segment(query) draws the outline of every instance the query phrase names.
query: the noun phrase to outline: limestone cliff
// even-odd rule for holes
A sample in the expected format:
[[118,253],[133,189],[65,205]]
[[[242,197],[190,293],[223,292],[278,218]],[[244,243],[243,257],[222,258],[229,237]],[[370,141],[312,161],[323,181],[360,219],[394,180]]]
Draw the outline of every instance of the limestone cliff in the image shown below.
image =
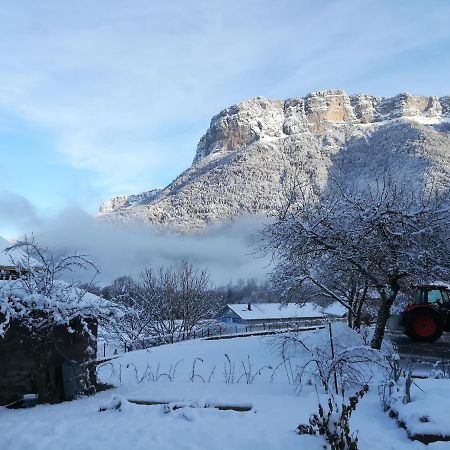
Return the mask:
[[242,215],[272,213],[284,200],[287,179],[292,175],[321,189],[325,186],[331,171],[339,170],[347,178],[357,179],[365,174],[369,176],[377,164],[388,158],[391,164],[416,181],[433,176],[440,185],[448,183],[450,172],[450,97],[430,97],[401,94],[391,98],[360,94],[349,96],[339,89],[312,93],[304,97],[293,98],[282,101],[258,97],[227,108],[212,118],[210,126],[199,142],[192,166],[165,188],[130,196],[118,197],[102,206],[103,217],[113,220],[143,220],[186,231],[205,228],[208,224],[232,219]]

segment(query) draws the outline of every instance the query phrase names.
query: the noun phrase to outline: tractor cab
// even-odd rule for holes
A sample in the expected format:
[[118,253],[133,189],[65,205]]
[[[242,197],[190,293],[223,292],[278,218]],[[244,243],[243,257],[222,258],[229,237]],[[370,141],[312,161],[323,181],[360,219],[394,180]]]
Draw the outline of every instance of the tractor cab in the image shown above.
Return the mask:
[[422,305],[427,304],[434,305],[438,307],[444,306],[446,305],[450,306],[450,301],[449,290],[447,286],[443,285],[422,285],[417,287],[414,296],[414,305]]
[[443,331],[450,331],[450,319],[449,315],[450,309],[450,290],[448,285],[440,284],[431,284],[429,285],[422,285],[416,286],[416,290],[412,301],[405,309],[401,322],[405,328],[405,332],[408,336],[417,341],[428,342],[432,342],[436,340],[441,336]]

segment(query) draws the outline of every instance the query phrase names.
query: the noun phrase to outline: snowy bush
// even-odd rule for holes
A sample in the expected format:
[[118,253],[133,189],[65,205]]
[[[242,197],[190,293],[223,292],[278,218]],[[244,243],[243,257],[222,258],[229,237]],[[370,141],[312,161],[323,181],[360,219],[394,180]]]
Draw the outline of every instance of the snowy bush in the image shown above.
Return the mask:
[[330,396],[325,407],[319,402],[319,412],[310,416],[308,424],[299,425],[298,429],[298,433],[302,435],[322,435],[329,445],[331,450],[357,450],[358,439],[355,433],[351,433],[349,422],[352,412],[355,410],[358,403],[368,391],[368,386],[366,385],[348,399],[348,405],[343,402],[339,404],[333,395]]
[[351,329],[343,323],[333,324],[331,336],[328,326],[319,332],[309,334],[304,337],[302,333],[290,333],[276,338],[272,341],[278,348],[284,362],[288,364],[295,358],[300,357],[301,362],[295,364],[295,380],[300,387],[304,384],[312,384],[321,386],[327,393],[333,390],[337,393],[357,386],[361,386],[379,378],[387,373],[389,366],[386,360],[385,353],[371,348],[369,344],[370,334],[366,328],[359,331]]
[[384,411],[389,411],[392,417],[398,417],[398,404],[406,404],[411,402],[411,386],[413,381],[412,378],[412,368],[405,370],[400,365],[400,358],[397,353],[393,353],[389,359],[390,368],[385,382],[380,384],[379,389],[379,395]]
[[70,331],[70,323],[75,319],[80,320],[85,333],[90,334],[90,330],[86,319],[94,318],[112,321],[121,314],[114,305],[80,288],[76,282],[69,282],[61,280],[76,269],[91,270],[94,277],[98,271],[92,262],[83,255],[73,255],[57,257],[48,250],[38,245],[33,238],[21,240],[7,250],[18,257],[11,257],[11,265],[17,268],[19,275],[17,279],[5,280],[0,281],[0,337],[4,336],[12,324],[16,322],[28,329],[31,334],[44,336],[46,332],[59,325],[66,326]]

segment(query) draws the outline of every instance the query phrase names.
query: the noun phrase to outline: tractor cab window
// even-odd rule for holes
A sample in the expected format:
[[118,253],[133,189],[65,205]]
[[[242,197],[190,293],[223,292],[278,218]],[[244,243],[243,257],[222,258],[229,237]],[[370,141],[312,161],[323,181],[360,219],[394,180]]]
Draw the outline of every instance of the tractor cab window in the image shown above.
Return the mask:
[[414,303],[417,304],[421,304],[425,303],[424,294],[425,293],[423,289],[417,289],[414,294]]
[[444,290],[441,291],[442,295],[443,301],[445,303],[450,303],[449,292]]
[[428,291],[428,303],[439,304],[440,304],[444,303],[443,294],[443,293],[441,290],[437,289],[433,289]]

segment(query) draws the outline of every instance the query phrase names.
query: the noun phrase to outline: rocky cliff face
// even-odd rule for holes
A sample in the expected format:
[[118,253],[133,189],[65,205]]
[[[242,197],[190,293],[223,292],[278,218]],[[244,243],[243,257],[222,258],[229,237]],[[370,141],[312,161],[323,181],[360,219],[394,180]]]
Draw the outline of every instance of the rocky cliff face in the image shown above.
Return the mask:
[[325,186],[331,171],[339,169],[355,179],[362,176],[370,176],[370,170],[387,158],[406,175],[415,179],[433,176],[440,183],[448,183],[450,171],[450,97],[428,97],[403,94],[390,98],[361,94],[350,96],[339,90],[312,93],[302,98],[294,98],[282,101],[258,97],[227,108],[213,118],[209,128],[199,142],[193,165],[164,189],[126,197],[118,197],[102,206],[103,215],[114,220],[140,219],[188,231],[205,227],[210,223],[232,219],[241,215],[271,213],[283,202],[287,179],[292,175],[321,189]]
[[332,90],[312,93],[303,98],[293,98],[285,101],[273,100],[258,97],[226,109],[212,119],[210,127],[199,143],[194,163],[214,152],[236,150],[244,145],[248,145],[264,137],[280,137],[309,132],[319,134],[338,126],[376,123],[401,118],[410,118],[439,119],[446,116],[450,117],[450,97],[429,97],[400,94],[391,98],[379,97],[362,94],[349,96],[343,91]]
[[140,204],[144,204],[148,203],[153,199],[154,199],[160,190],[161,189],[155,189],[147,191],[137,194],[127,195],[114,197],[110,200],[105,202],[101,205],[99,210],[100,214],[109,214],[121,209],[129,208],[139,206]]

